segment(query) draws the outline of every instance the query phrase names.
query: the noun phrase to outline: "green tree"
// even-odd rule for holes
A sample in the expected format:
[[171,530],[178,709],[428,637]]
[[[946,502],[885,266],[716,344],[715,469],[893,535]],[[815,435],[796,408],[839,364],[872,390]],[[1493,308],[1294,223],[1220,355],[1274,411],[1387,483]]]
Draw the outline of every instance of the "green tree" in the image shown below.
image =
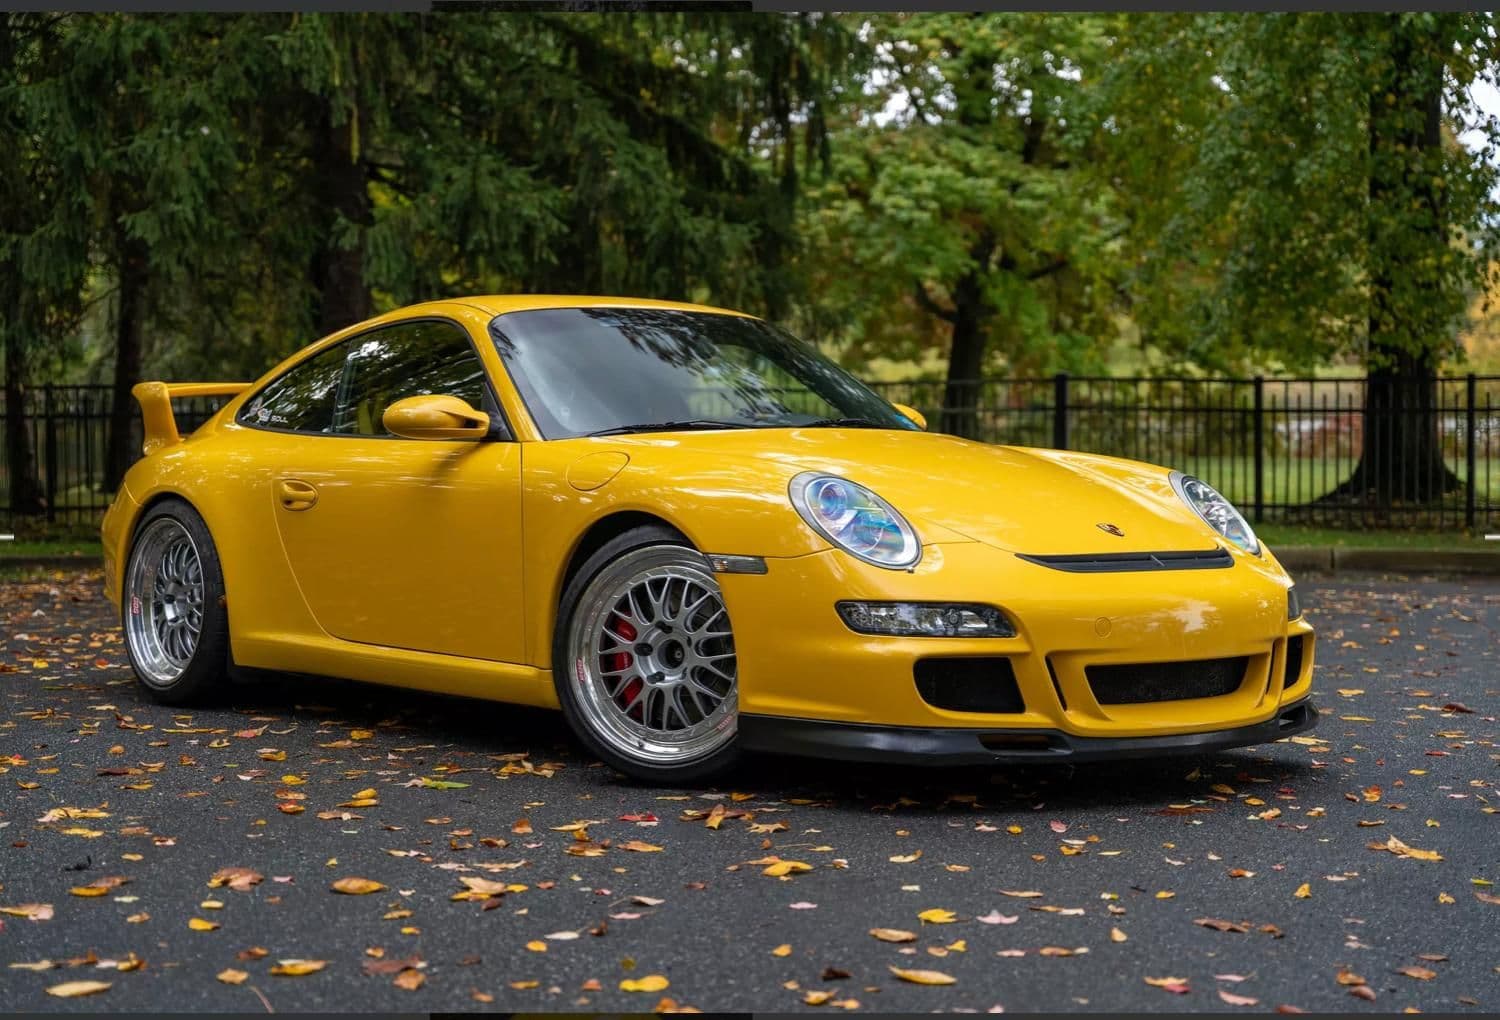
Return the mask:
[[1333,496],[1427,502],[1459,484],[1442,460],[1438,439],[1434,375],[1454,346],[1467,298],[1481,285],[1489,260],[1482,244],[1495,220],[1493,163],[1455,143],[1454,126],[1472,115],[1467,86],[1494,67],[1493,18],[1485,13],[1148,16],[1123,25],[1103,129],[1116,137],[1109,172],[1125,180],[1134,197],[1129,247],[1143,299],[1130,308],[1143,330],[1201,365],[1258,353],[1304,371],[1343,354],[1359,356],[1368,369],[1363,454],[1354,474]]
[[865,83],[864,100],[848,113],[850,124],[836,135],[835,178],[816,192],[820,208],[810,224],[825,270],[825,300],[856,335],[855,357],[881,346],[910,352],[896,337],[932,338],[936,328],[949,350],[942,430],[975,435],[977,386],[997,352],[1016,370],[1048,370],[1085,365],[1099,338],[1112,334],[1113,254],[1121,224],[1113,195],[1086,172],[1090,140],[1079,128],[1105,47],[1100,17],[1024,14],[916,14],[869,20],[863,26],[881,60]]

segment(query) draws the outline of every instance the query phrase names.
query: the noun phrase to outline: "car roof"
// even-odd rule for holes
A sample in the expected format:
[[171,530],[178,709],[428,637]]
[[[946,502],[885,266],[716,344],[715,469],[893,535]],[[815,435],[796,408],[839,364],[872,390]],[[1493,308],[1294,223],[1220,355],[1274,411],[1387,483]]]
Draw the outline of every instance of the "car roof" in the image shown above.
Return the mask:
[[532,294],[470,296],[451,299],[455,303],[466,304],[479,310],[496,315],[517,311],[579,307],[622,307],[653,308],[723,314],[745,317],[754,317],[734,310],[692,303],[614,296]]

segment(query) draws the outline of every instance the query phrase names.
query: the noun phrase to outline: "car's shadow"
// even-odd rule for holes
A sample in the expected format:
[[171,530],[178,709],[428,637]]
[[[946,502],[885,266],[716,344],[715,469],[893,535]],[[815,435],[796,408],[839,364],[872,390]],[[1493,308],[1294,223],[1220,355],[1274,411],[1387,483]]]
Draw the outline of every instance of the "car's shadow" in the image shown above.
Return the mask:
[[[1097,763],[949,767],[855,762],[768,755],[749,755],[726,778],[695,792],[753,791],[759,800],[807,799],[828,804],[916,813],[961,807],[1029,811],[1044,800],[1050,808],[1178,809],[1207,795],[1210,783],[1255,784],[1266,790],[1319,782],[1317,769],[1285,745],[1262,745],[1255,748]],[[435,745],[444,751],[485,756],[526,752],[533,763],[556,762],[571,770],[587,771],[588,781],[610,788],[641,785],[592,759],[576,742],[559,712],[465,698],[321,678],[266,675],[234,687],[224,703],[240,714],[264,713],[316,724],[337,720],[341,727],[367,727],[398,736],[403,744]]]

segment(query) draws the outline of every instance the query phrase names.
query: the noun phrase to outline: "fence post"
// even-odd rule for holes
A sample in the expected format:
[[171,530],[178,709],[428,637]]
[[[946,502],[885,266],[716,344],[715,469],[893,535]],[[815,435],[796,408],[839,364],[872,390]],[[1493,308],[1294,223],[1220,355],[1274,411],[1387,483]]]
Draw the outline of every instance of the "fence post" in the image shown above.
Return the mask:
[[1254,377],[1253,402],[1254,490],[1253,518],[1256,524],[1261,523],[1264,512],[1264,377],[1259,375]]
[[1466,465],[1465,527],[1472,532],[1476,525],[1476,442],[1477,438],[1476,423],[1477,381],[1476,375],[1471,372],[1466,376],[1466,434],[1467,438]]
[[53,386],[49,383],[43,385],[44,451],[46,478],[45,492],[46,502],[46,516],[49,523],[55,522],[56,505],[57,448],[54,415]]
[[1059,372],[1054,377],[1053,440],[1053,447],[1062,450],[1068,449],[1068,412],[1069,378],[1067,372]]

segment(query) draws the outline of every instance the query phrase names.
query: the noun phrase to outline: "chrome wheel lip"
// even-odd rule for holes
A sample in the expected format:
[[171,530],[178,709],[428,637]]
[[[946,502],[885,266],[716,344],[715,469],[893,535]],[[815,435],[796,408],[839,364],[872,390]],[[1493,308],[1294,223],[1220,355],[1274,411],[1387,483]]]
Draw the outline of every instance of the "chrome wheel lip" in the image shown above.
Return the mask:
[[204,579],[201,554],[190,533],[177,520],[165,516],[150,523],[137,538],[127,567],[124,591],[125,635],[139,677],[151,687],[166,688],[176,682],[191,663],[200,639],[203,622]]
[[[707,758],[732,741],[736,733],[738,672],[731,627],[721,591],[706,561],[694,551],[678,546],[659,546],[630,551],[604,568],[587,586],[570,623],[566,647],[576,703],[590,732],[616,753],[644,765],[681,766]],[[672,601],[674,589],[695,592],[689,613],[681,613],[687,599],[677,603],[664,628],[646,623],[628,643],[605,626],[621,615],[618,606],[636,607],[626,599],[637,588],[665,585]],[[631,678],[640,681],[641,717],[634,717],[617,702]],[[604,670],[603,657],[628,652],[632,661],[626,670]],[[705,676],[711,662],[726,685],[722,691],[693,680]],[[689,629],[676,619],[684,616]]]

